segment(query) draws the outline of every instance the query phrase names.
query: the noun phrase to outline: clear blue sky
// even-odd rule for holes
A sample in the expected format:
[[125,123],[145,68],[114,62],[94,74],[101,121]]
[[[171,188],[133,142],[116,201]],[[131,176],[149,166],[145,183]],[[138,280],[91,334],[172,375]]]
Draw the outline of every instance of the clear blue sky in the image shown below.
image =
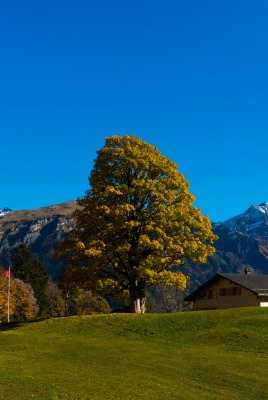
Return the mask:
[[107,0],[45,1],[11,0],[0,2],[0,207],[8,206],[14,209],[31,209],[75,199],[83,195],[88,188],[88,177],[98,149],[102,147],[106,136],[131,133],[158,147],[163,154],[176,162],[190,184],[190,190],[196,197],[196,205],[214,221],[220,221],[245,211],[250,205],[268,201],[267,170],[268,130],[268,1],[226,0],[141,0],[129,1]]

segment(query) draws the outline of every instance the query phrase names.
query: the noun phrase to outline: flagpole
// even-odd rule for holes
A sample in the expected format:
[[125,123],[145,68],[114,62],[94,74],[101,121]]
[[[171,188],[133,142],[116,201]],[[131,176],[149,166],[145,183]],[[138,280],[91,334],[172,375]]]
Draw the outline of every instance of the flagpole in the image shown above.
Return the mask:
[[10,320],[10,284],[11,274],[10,267],[9,265],[8,272],[8,319],[7,321],[9,324]]

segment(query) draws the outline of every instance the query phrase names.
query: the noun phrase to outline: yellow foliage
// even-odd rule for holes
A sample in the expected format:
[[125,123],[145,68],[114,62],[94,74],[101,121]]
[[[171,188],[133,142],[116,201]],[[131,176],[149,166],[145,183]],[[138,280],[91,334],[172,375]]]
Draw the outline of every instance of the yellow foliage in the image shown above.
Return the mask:
[[97,257],[102,254],[102,250],[100,249],[88,248],[90,249],[86,249],[85,251],[85,255],[89,257]]
[[111,311],[109,306],[108,304],[103,297],[94,295],[93,294],[90,290],[86,290],[81,288],[76,291],[75,301],[76,311],[78,315],[82,315],[96,313],[108,313]]
[[[30,285],[26,284],[19,279],[15,279],[11,276],[10,285],[10,296],[9,309],[10,319],[14,318],[14,315],[18,319],[28,319],[28,320],[36,318],[38,311],[38,306],[37,306],[33,291]],[[8,278],[3,276],[3,271],[0,267],[0,321],[6,321],[8,313]]]
[[122,195],[122,192],[117,188],[113,186],[107,186],[105,189],[104,193],[102,194],[105,196],[107,196],[111,194]]
[[110,214],[111,210],[108,206],[104,205],[102,205],[98,207],[99,212],[103,214],[103,215],[107,215]]
[[168,286],[177,285],[178,288],[182,290],[185,289],[187,281],[188,278],[183,274],[180,272],[175,272],[167,271],[165,270],[160,272],[156,272],[153,270],[145,270],[144,273],[144,278],[146,278],[149,284],[155,285],[156,284],[162,284]]
[[162,155],[157,148],[132,135],[107,137],[104,147],[98,151],[94,167],[90,175],[90,183],[91,189],[87,191],[86,196],[78,202],[80,206],[74,214],[77,226],[71,234],[72,240],[77,243],[76,251],[71,252],[70,261],[83,264],[87,263],[94,273],[98,288],[103,290],[109,288],[115,292],[121,289],[133,291],[133,287],[141,287],[159,283],[167,285],[176,284],[180,287],[185,287],[186,279],[181,273],[171,271],[174,264],[182,264],[186,259],[205,263],[206,258],[215,251],[212,245],[217,238],[213,233],[209,219],[201,214],[199,209],[193,206],[195,198],[189,191],[189,183],[179,171],[177,164]]
[[129,252],[131,247],[132,246],[128,243],[127,243],[125,244],[124,244],[120,246],[119,245],[116,249],[116,252],[121,253]]
[[111,278],[104,278],[102,279],[98,279],[96,283],[96,290],[99,291],[104,291],[108,289],[111,290],[117,290],[119,287],[119,285],[117,281]]
[[78,250],[84,250],[85,248],[85,244],[80,241],[78,242],[77,242],[76,246]]

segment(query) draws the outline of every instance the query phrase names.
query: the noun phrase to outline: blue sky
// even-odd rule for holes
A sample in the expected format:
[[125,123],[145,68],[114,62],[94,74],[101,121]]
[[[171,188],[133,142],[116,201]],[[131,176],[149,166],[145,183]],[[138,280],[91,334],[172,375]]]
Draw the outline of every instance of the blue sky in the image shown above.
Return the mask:
[[190,190],[196,197],[195,205],[214,221],[220,221],[245,211],[250,205],[268,201],[267,173],[268,125],[268,1],[211,0],[113,1],[104,0],[92,1],[27,1],[0,1],[0,207],[8,206],[14,209],[28,209],[55,204],[78,198],[88,189],[88,177],[98,150],[104,145],[104,138],[113,134],[133,134],[154,145],[166,156],[178,163],[179,169],[190,183]]

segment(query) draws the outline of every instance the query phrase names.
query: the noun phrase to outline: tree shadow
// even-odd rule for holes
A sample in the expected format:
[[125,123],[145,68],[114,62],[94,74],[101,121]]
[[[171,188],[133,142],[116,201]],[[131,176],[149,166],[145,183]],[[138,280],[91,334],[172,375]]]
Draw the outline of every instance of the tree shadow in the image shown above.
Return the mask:
[[34,324],[41,321],[41,319],[35,319],[37,320],[25,321],[14,321],[7,323],[8,322],[0,323],[0,332],[2,331],[6,331],[13,330],[17,329],[25,325]]

